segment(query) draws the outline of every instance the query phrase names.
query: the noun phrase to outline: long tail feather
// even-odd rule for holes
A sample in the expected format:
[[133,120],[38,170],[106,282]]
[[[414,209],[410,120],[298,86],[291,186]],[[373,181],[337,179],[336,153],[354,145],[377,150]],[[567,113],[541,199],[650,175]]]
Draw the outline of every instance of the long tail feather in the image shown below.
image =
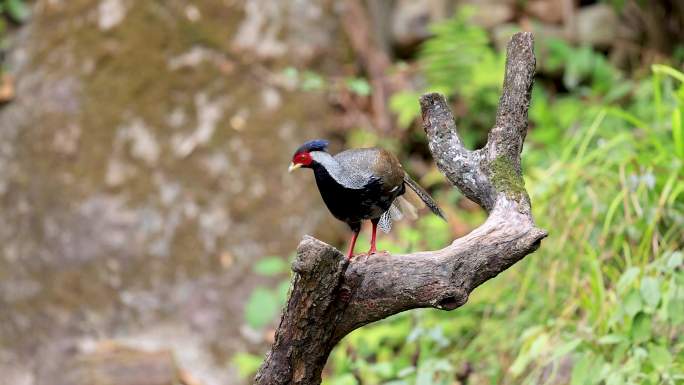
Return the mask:
[[446,221],[446,218],[443,212],[438,206],[437,204],[429,194],[416,182],[407,174],[404,175],[404,181],[420,198],[428,207],[433,213]]

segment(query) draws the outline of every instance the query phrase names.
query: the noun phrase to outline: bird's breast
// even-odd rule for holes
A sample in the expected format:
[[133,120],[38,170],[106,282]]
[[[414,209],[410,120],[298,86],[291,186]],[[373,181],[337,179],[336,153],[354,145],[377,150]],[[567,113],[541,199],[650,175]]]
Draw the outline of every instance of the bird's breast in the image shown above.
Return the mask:
[[355,189],[347,188],[340,184],[323,169],[314,169],[315,178],[319,191],[324,202],[332,214],[337,218],[348,223],[360,222],[361,220],[379,218],[386,211],[387,211],[397,195],[397,191],[389,192],[384,189],[380,180],[376,178],[371,178],[366,185],[361,188]]

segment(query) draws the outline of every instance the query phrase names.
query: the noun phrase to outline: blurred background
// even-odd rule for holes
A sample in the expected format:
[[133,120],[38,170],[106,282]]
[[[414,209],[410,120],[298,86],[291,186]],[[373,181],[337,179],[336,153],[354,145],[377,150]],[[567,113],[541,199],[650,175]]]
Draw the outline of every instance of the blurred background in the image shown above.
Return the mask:
[[471,148],[483,145],[493,120],[503,76],[505,43],[519,29],[535,32],[538,69],[523,160],[525,179],[539,226],[551,232],[541,249],[475,291],[466,305],[455,312],[415,310],[363,328],[345,338],[331,356],[323,377],[326,385],[383,384],[684,384],[684,125],[684,3],[677,0],[459,0],[243,0],[161,1],[105,0],[0,0],[0,383],[11,385],[166,385],[239,385],[249,383],[269,346],[290,281],[289,264],[301,235],[310,234],[343,248],[349,231],[327,213],[309,173],[285,173],[294,149],[306,139],[329,138],[334,149],[378,145],[396,152],[409,172],[434,194],[449,216],[448,225],[427,214],[415,223],[403,223],[381,238],[380,248],[403,252],[442,247],[482,223],[486,213],[448,185],[433,165],[420,123],[418,97],[429,90],[448,94],[462,136]]

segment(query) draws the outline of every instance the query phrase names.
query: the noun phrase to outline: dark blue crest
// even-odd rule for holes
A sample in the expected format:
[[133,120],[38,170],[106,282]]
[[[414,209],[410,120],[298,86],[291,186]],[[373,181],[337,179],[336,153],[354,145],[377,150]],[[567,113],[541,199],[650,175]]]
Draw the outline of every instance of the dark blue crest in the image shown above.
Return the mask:
[[328,140],[318,139],[308,141],[298,148],[295,153],[305,152],[318,151],[325,151],[329,144]]

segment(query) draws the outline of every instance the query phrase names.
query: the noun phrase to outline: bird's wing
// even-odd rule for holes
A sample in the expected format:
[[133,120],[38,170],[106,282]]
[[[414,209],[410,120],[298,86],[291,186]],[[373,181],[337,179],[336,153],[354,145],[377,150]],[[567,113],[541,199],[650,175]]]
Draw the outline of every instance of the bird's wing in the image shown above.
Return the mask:
[[373,177],[371,172],[355,163],[353,157],[348,154],[342,157],[338,157],[348,151],[333,156],[326,152],[319,151],[315,151],[310,153],[314,160],[323,166],[329,175],[339,184],[348,189],[361,189],[365,187],[372,181]]
[[338,153],[333,157],[339,166],[339,169],[335,170],[328,169],[328,171],[335,180],[346,188],[355,189],[360,189],[366,187],[374,178],[378,177],[374,175],[370,166],[374,161],[374,157],[370,149],[352,149]]
[[402,185],[405,173],[401,165],[395,156],[388,151],[377,148],[363,148],[344,151],[334,156],[335,160],[345,169],[349,179],[359,179],[368,182],[373,178],[379,180],[385,191],[390,192]]

